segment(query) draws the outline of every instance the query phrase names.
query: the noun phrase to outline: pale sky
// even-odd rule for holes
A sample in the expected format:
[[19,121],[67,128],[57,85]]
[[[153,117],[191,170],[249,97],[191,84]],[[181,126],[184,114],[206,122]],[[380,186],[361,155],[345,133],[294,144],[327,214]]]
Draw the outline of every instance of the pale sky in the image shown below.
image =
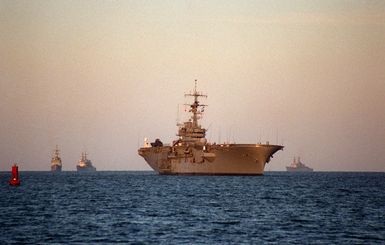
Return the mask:
[[[49,170],[52,151],[57,143],[62,151],[63,170],[75,170],[82,151],[86,150],[98,170],[151,170],[137,152],[145,136],[152,140],[159,138],[167,144],[176,138],[178,106],[188,101],[183,95],[194,87],[194,79],[198,79],[198,89],[208,94],[206,113],[202,125],[209,128],[207,136],[213,142],[229,140],[239,143],[254,143],[258,141],[283,144],[286,149],[277,153],[265,170],[284,170],[294,156],[300,156],[303,162],[319,171],[385,171],[385,1],[324,0],[239,1],[38,1],[0,1],[0,171],[9,171],[12,163],[18,162],[21,170]],[[181,119],[185,109],[179,106]]]

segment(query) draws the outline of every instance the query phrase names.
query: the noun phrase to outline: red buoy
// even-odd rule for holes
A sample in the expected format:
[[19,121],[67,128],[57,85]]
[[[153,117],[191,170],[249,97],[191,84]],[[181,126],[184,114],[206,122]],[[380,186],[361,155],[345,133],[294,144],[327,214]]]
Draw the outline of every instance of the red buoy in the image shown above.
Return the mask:
[[20,181],[18,171],[18,167],[15,163],[12,167],[12,177],[9,181],[9,184],[13,186],[17,186],[20,185]]

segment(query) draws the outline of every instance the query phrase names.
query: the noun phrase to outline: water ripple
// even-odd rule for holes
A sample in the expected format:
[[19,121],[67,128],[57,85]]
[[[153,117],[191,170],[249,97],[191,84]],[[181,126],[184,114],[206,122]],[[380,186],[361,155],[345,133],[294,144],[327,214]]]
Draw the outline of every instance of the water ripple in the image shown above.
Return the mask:
[[264,176],[161,176],[148,172],[101,172],[82,174],[71,172],[56,174],[45,172],[21,172],[22,185],[16,188],[8,186],[5,180],[9,177],[9,173],[0,173],[0,224],[0,243],[102,243],[149,244],[243,244],[275,243],[296,244],[385,244],[385,173],[308,173],[304,174],[268,173]]

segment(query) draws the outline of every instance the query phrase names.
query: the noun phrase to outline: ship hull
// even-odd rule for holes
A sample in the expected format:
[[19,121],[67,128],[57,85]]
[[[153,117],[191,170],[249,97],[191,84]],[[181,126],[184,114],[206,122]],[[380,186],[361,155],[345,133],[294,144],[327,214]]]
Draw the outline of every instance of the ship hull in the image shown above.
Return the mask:
[[313,169],[306,167],[297,168],[291,167],[286,167],[287,172],[313,172]]
[[94,167],[83,167],[77,166],[77,171],[80,172],[95,172],[96,170],[96,168]]
[[211,145],[209,152],[204,152],[199,150],[195,151],[185,152],[184,149],[178,149],[178,146],[172,147],[168,146],[162,147],[139,148],[139,153],[146,161],[150,166],[154,170],[160,174],[167,175],[263,175],[265,165],[270,159],[276,151],[283,149],[283,147],[278,145],[246,144],[230,144],[228,145]]
[[60,165],[51,165],[51,172],[61,172],[62,170],[62,166]]

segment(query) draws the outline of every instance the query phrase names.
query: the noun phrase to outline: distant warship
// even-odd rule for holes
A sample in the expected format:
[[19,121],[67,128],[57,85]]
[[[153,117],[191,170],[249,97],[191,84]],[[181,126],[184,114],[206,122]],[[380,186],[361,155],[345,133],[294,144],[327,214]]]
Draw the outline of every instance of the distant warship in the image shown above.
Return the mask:
[[92,162],[88,159],[87,158],[87,153],[83,152],[77,166],[77,171],[82,172],[92,172],[96,171],[96,169],[92,164]]
[[191,117],[188,121],[176,125],[179,127],[177,135],[180,137],[170,145],[165,145],[158,139],[149,145],[146,138],[144,147],[138,149],[138,154],[143,157],[150,167],[160,174],[166,174],[170,175],[174,174],[185,175],[263,175],[265,164],[269,162],[275,152],[284,148],[280,145],[260,144],[213,144],[208,142],[205,137],[207,130],[198,123],[198,120],[202,118],[202,114],[206,105],[199,103],[198,98],[202,97],[207,98],[207,96],[197,91],[195,82],[195,87],[193,92],[184,95],[194,98],[192,104],[188,104]]
[[51,161],[51,171],[54,172],[61,172],[62,170],[62,161],[59,155],[59,151],[57,144],[56,147],[53,153],[53,155]]
[[287,166],[286,168],[288,172],[312,172],[313,170],[313,169],[307,166],[300,161],[300,157],[297,158],[297,159],[294,157],[293,161],[290,166]]

